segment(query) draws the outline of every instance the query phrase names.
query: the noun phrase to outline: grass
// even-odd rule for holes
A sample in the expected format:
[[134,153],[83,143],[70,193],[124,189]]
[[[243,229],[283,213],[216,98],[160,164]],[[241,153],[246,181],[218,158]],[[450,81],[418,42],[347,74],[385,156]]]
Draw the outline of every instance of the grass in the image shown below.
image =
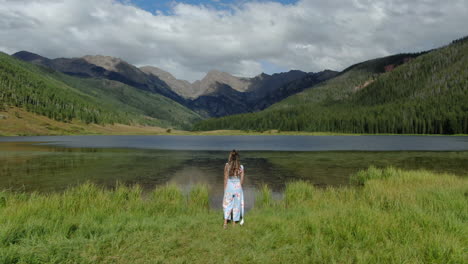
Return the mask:
[[186,197],[176,185],[168,185],[157,189],[149,195],[142,195],[139,186],[127,187],[119,184],[114,190],[107,190],[91,184],[84,184],[61,193],[39,194],[14,193],[7,191],[0,192],[0,263],[272,263],[466,263],[468,239],[468,178],[444,174],[436,174],[425,171],[403,171],[391,168],[385,169],[371,168],[354,175],[356,186],[341,188],[316,188],[305,182],[293,182],[287,185],[283,199],[274,200],[267,185],[261,188],[255,208],[246,213],[245,225],[222,229],[222,212],[208,208],[208,191],[206,186],[197,185]]
[[25,136],[48,135],[136,135],[159,134],[164,134],[166,129],[154,126],[132,125],[117,124],[109,125],[85,124],[83,121],[75,120],[69,123],[60,122],[31,112],[28,112],[20,108],[13,107],[6,110],[0,110],[0,115],[4,116],[5,118],[0,119],[0,136]]
[[369,181],[375,179],[385,179],[393,177],[397,175],[398,175],[399,171],[393,167],[388,167],[382,170],[377,168],[373,166],[371,166],[366,170],[361,170],[355,174],[350,177],[350,181],[356,185],[364,185]]

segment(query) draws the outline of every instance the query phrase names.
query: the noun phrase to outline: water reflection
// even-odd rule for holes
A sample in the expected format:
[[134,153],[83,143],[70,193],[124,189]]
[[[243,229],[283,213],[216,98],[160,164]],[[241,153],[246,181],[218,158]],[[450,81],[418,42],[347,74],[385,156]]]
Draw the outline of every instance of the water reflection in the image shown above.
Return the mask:
[[[224,183],[223,172],[224,166],[226,159],[216,158],[214,157],[210,159],[204,158],[195,158],[187,161],[173,171],[168,182],[178,184],[187,194],[194,184],[205,184],[209,187],[211,203],[212,207],[220,208],[223,194],[223,187]],[[268,184],[272,189],[274,195],[278,197],[284,188],[286,182],[298,178],[298,176],[274,164],[270,163],[267,159],[261,158],[247,158],[242,161],[245,167],[246,175],[244,186],[244,196],[247,210],[253,205],[256,189],[263,184]],[[223,152],[216,155],[222,156],[227,154]]]
[[[28,143],[0,143],[0,189],[8,188],[15,190],[48,192],[61,191],[71,186],[88,181],[110,188],[114,187],[117,181],[126,184],[140,184],[146,192],[152,190],[158,186],[168,183],[176,183],[187,193],[194,184],[204,183],[209,187],[211,203],[214,208],[220,208],[223,191],[223,168],[229,153],[224,151],[185,151],[87,148],[70,148],[32,145]],[[318,186],[336,185],[346,185],[351,174],[370,165],[382,167],[390,165],[407,169],[425,169],[441,172],[449,172],[464,176],[468,170],[468,152],[273,152],[243,151],[240,158],[246,169],[246,177],[244,188],[247,209],[253,205],[256,189],[263,183],[269,184],[276,196],[280,196],[287,182],[300,179],[309,181]]]

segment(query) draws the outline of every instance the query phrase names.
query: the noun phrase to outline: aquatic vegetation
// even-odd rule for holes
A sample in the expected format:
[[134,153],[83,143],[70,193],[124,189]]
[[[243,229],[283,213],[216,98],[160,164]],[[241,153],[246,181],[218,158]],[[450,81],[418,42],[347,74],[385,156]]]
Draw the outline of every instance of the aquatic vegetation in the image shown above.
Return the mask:
[[355,174],[350,177],[351,184],[352,183],[360,185],[364,185],[367,181],[374,179],[385,179],[397,175],[398,171],[398,170],[393,167],[388,167],[384,169],[380,169],[373,166],[370,166],[369,168],[365,170],[361,170]]

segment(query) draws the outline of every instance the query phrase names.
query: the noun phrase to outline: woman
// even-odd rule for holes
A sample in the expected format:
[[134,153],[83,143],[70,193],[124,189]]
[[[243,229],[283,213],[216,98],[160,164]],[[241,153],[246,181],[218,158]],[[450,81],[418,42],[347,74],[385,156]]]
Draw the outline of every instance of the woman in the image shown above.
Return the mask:
[[234,226],[236,222],[242,221],[239,223],[243,225],[244,213],[244,202],[243,191],[242,187],[244,180],[244,167],[240,163],[240,157],[237,151],[233,149],[230,153],[228,161],[225,166],[224,171],[224,196],[223,203],[224,219],[224,223],[223,227],[227,229],[227,224],[228,220],[232,222]]

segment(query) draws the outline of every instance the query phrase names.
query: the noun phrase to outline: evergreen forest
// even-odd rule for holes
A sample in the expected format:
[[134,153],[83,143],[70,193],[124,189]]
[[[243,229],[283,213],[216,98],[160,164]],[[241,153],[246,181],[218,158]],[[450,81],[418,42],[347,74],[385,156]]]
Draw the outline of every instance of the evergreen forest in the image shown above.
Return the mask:
[[260,112],[205,120],[195,124],[194,130],[236,129],[262,131],[269,130],[323,132],[358,133],[425,134],[468,134],[468,39],[464,38],[452,42],[450,45],[428,52],[413,54],[402,54],[368,61],[354,65],[343,71],[339,76],[290,97]]

